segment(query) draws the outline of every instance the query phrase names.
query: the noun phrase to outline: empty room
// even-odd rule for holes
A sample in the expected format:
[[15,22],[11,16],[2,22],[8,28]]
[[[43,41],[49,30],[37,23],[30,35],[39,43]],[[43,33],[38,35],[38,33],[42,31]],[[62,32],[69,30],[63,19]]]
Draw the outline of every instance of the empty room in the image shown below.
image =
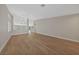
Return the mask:
[[79,55],[79,4],[0,4],[0,55]]

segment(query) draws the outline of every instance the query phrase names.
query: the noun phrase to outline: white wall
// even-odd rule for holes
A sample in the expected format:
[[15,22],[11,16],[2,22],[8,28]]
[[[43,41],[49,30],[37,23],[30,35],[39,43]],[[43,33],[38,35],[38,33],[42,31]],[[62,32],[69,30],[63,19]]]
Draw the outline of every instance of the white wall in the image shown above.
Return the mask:
[[37,20],[35,22],[36,26],[35,24],[36,28],[36,32],[47,35],[52,36],[58,37],[67,38],[71,40],[78,41],[79,41],[79,14],[74,14],[76,15],[72,15],[57,17],[45,19]]
[[9,13],[8,9],[7,9],[6,5],[1,5],[0,3],[0,52],[1,50],[4,46],[10,37],[11,33],[11,32],[12,31],[8,32],[8,23],[9,19],[10,19],[8,15]]

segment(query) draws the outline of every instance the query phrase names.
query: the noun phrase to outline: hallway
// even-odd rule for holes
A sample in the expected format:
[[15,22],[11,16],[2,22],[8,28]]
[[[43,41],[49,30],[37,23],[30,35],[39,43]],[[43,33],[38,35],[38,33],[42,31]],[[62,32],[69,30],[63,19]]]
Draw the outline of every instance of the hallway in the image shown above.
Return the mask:
[[79,43],[66,40],[53,37],[51,37],[44,35],[36,33],[31,33],[33,34],[26,34],[16,35],[12,36],[10,40],[9,40],[7,44],[3,49],[1,52],[1,55],[62,55],[67,54],[68,55],[73,54],[71,55],[75,54],[79,54]]

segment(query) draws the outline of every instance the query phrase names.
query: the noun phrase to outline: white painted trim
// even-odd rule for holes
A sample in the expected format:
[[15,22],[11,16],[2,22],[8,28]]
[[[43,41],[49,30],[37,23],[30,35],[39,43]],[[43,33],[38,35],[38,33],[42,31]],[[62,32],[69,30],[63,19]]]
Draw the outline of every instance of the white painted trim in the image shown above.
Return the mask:
[[60,36],[50,35],[38,32],[35,33],[37,33],[49,36],[58,38],[71,41],[78,42],[79,44],[79,41],[78,40],[74,40],[70,38],[62,37]]
[[1,52],[7,43],[11,37],[10,35],[8,38],[4,43],[0,49],[0,53]]
[[66,40],[77,42],[79,42],[78,40],[73,40],[70,38],[63,37],[57,36],[51,36],[54,37]]

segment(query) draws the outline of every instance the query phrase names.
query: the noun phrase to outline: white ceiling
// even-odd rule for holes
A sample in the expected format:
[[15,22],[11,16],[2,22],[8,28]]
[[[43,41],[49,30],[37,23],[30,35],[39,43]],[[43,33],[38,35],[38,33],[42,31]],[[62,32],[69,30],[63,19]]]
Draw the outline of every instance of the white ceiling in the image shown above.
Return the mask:
[[25,18],[30,17],[32,17],[32,19],[40,19],[45,18],[54,17],[66,15],[76,14],[77,13],[78,15],[79,11],[79,4],[45,4],[45,7],[41,7],[40,4],[9,4],[7,5],[9,9],[13,15],[17,15],[23,17],[27,17]]

